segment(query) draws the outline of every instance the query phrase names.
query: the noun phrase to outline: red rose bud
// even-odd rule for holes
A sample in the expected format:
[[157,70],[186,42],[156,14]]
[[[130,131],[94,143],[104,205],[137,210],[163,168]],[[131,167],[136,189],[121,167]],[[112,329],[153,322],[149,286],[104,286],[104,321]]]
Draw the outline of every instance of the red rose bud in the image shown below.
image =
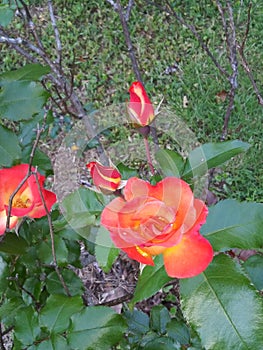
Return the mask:
[[136,126],[143,127],[150,124],[153,120],[155,116],[153,107],[149,98],[143,86],[140,82],[133,82],[129,90],[130,96],[130,101],[128,104],[128,112],[132,121]]
[[94,161],[89,163],[86,166],[87,168],[90,172],[93,182],[94,185],[98,188],[104,193],[107,193],[114,192],[118,189],[120,184],[121,184],[121,175],[116,168],[112,167],[107,167],[97,162]]

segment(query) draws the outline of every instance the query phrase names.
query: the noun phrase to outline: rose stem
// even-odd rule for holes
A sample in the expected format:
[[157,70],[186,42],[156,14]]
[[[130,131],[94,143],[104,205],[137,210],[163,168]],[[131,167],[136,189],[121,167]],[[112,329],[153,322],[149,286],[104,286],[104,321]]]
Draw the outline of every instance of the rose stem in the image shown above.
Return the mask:
[[148,163],[150,170],[152,174],[153,176],[154,174],[154,169],[151,158],[149,146],[148,137],[146,136],[144,136],[144,142],[146,153]]

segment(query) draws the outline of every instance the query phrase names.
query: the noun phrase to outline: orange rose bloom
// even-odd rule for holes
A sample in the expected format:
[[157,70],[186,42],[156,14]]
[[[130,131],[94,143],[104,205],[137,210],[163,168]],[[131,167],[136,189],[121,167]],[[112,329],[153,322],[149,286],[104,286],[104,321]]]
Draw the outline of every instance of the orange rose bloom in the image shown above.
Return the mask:
[[[31,175],[19,190],[14,197],[12,204],[10,223],[10,228],[14,228],[21,217],[39,218],[44,216],[47,214],[42,201],[36,180],[34,175]],[[27,174],[29,165],[27,164],[22,164],[9,168],[1,169],[0,172],[0,235],[4,234],[6,228],[6,224],[10,197]],[[48,210],[50,210],[52,206],[56,201],[56,196],[53,192],[46,190],[43,186],[45,179],[43,175],[37,173],[39,184]],[[32,168],[33,172],[34,168]]]
[[130,96],[130,101],[128,105],[128,112],[130,116],[132,122],[138,127],[143,127],[149,125],[155,117],[153,107],[149,98],[143,86],[140,82],[133,82],[129,90]]
[[129,257],[138,261],[144,264],[155,265],[152,256],[156,255],[163,254],[165,268],[169,277],[186,278],[195,276],[205,270],[213,258],[213,250],[210,244],[199,232],[200,226],[205,222],[208,211],[204,203],[200,200],[194,198],[191,188],[187,183],[180,179],[173,177],[168,177],[153,186],[147,182],[134,177],[128,180],[123,192],[124,198],[116,198],[105,207],[102,213],[101,220],[101,224],[109,230],[112,239],[115,245],[127,253]]

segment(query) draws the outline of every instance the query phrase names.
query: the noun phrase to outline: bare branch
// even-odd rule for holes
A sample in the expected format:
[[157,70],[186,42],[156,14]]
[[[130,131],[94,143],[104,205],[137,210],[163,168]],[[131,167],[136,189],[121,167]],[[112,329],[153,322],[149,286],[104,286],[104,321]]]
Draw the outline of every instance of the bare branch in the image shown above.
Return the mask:
[[54,32],[56,45],[57,51],[57,63],[58,63],[60,68],[61,68],[62,60],[62,48],[59,31],[58,30],[55,17],[54,14],[52,1],[50,0],[48,0],[48,5],[50,16],[50,17]]
[[10,38],[2,35],[1,37],[0,35],[0,43],[5,43],[13,45],[21,45],[23,42],[24,41],[20,38]]
[[[162,8],[162,10],[167,12],[174,16],[178,22],[186,27],[191,31],[194,36],[198,41],[202,48],[210,58],[221,73],[229,79],[229,75],[227,71],[223,68],[214,56],[197,31],[194,25],[190,24],[177,14],[177,13],[172,7],[169,1],[165,1],[167,6],[164,8]],[[159,8],[161,7],[159,6],[154,3],[153,4]]]
[[[29,32],[31,32],[38,46],[43,50],[44,50],[44,47],[36,30],[36,27],[32,17],[29,9],[26,3],[22,0],[19,1],[23,4],[22,5],[24,10],[24,17],[22,12],[22,15],[25,19]],[[17,8],[19,8],[18,4],[17,3]]]
[[260,92],[257,84],[252,73],[252,71],[246,59],[244,51],[246,42],[248,37],[250,27],[251,15],[252,4],[251,1],[248,7],[247,21],[245,33],[243,38],[242,43],[237,45],[238,52],[240,56],[241,62],[241,64],[247,75],[252,85],[260,105],[263,106],[263,98],[261,93]]
[[120,3],[120,0],[116,0],[117,2],[117,11],[119,15],[124,34],[128,52],[129,53],[132,64],[133,70],[138,81],[143,82],[136,56],[134,50],[132,42],[129,31],[128,25],[124,14],[123,9]]
[[115,9],[113,10],[118,11],[118,7],[117,3],[112,0],[105,0]]
[[223,128],[221,138],[222,141],[226,139],[230,117],[233,109],[234,105],[235,92],[238,86],[238,80],[237,82],[238,74],[238,70],[237,49],[236,32],[233,14],[232,6],[228,0],[227,3],[227,13],[225,10],[219,0],[217,0],[217,4],[220,15],[221,15],[222,25],[225,32],[226,39],[226,43],[228,55],[228,59],[230,63],[232,73],[229,77],[230,89],[229,95],[228,93],[229,101],[228,106],[225,115]]
[[126,22],[130,21],[129,20],[129,19],[133,5],[134,5],[134,0],[129,0],[129,1],[128,5],[126,9],[125,18]]
[[251,16],[252,2],[250,2],[248,6],[247,20],[245,33],[244,36],[244,37],[240,46],[240,49],[243,53],[244,51],[245,45],[248,37],[250,26]]

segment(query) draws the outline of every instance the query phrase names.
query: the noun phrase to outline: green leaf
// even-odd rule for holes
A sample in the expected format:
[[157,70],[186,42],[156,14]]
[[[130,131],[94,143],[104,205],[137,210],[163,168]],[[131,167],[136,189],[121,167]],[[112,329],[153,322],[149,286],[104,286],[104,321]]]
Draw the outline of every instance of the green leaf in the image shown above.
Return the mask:
[[100,195],[95,192],[81,187],[77,190],[70,194],[65,197],[62,203],[63,208],[64,208],[69,216],[73,215],[76,213],[87,212],[95,215],[100,214],[103,209],[104,209],[103,196]]
[[[46,176],[53,174],[53,171],[51,161],[49,157],[42,151],[38,148],[36,148],[32,164],[33,166],[37,167],[40,172]],[[31,144],[24,148],[22,153],[23,161],[26,163],[30,162],[29,161],[32,150],[32,144]]]
[[263,248],[263,237],[262,233],[263,221],[263,204],[247,202],[240,203],[234,200],[225,200],[220,202],[213,207],[209,209],[209,213],[205,225],[202,225],[201,232],[212,244],[214,249],[224,251],[232,248],[249,249]]
[[28,307],[21,310],[20,310],[16,317],[15,332],[15,336],[23,345],[24,346],[28,346],[32,344],[40,334],[40,329],[38,321],[38,316],[37,314],[31,306]]
[[[13,326],[15,322],[15,318],[20,311],[21,308],[25,307],[25,304],[22,299],[22,295],[20,298],[16,296],[11,299],[4,298],[6,299],[4,301],[2,305],[1,303],[0,310],[0,316],[1,322],[3,322],[7,328],[8,327]],[[3,291],[3,289],[0,290]]]
[[78,234],[87,239],[89,239],[91,227],[95,224],[96,219],[95,215],[100,214],[104,207],[102,203],[102,196],[101,196],[94,192],[84,188],[80,188],[76,191],[75,191],[64,198],[62,202],[63,212],[65,218],[69,224]]
[[240,267],[236,264],[227,256],[220,254],[214,258],[214,260],[204,272],[194,278],[180,280],[181,302],[183,313],[185,317],[190,324],[198,333],[201,339],[202,345],[207,349],[213,350],[232,349],[246,350],[253,349],[258,349],[259,344],[263,344],[263,301],[259,294],[247,278],[242,272]]
[[44,283],[37,278],[35,277],[28,277],[25,281],[23,288],[27,293],[25,293],[24,301],[26,297],[31,303],[34,301],[30,295],[28,295],[28,292],[33,296],[34,296],[35,300],[39,300],[41,292],[42,292],[43,284]]
[[[68,288],[71,295],[71,296],[82,295],[83,291],[83,284],[79,277],[71,270],[62,270],[62,275],[66,285]],[[62,285],[60,280],[56,272],[54,271],[48,275],[47,278],[47,284],[46,284],[48,292],[51,294],[57,294],[66,295],[66,292]]]
[[170,150],[165,150],[159,149],[155,155],[155,158],[159,164],[160,168],[160,172],[165,176],[171,176],[180,177],[182,173],[185,163],[184,165],[184,160],[181,155],[180,156],[177,152]]
[[[57,236],[54,236],[54,242],[56,255],[57,263],[60,265],[67,264],[68,250],[66,245],[64,241],[61,237]],[[39,258],[43,263],[48,264],[52,264],[54,260],[52,250],[51,240],[49,239],[44,241],[40,242],[38,249],[38,254]]]
[[75,313],[80,312],[83,307],[83,302],[81,296],[68,297],[61,295],[52,295],[47,299],[46,304],[43,308],[40,313],[40,325],[44,327],[51,333],[61,333],[67,330],[69,326],[70,321],[70,317]]
[[7,233],[1,241],[0,244],[0,251],[10,254],[18,255],[21,254],[25,253],[26,250],[28,246],[25,240],[15,234],[11,232],[9,233]]
[[179,344],[178,343],[174,343],[172,339],[164,336],[161,337],[159,336],[153,340],[149,341],[146,345],[142,346],[144,347],[139,349],[142,350],[172,350],[176,349],[178,350],[181,348]]
[[20,148],[18,139],[14,132],[0,125],[0,167],[9,167],[11,166],[20,159],[21,159],[21,148]]
[[201,146],[196,148],[190,152],[186,162],[185,168],[182,177],[186,178],[194,176],[201,176],[206,174],[207,170],[222,164],[236,155],[246,151],[250,146],[249,144],[238,140],[229,141],[218,143],[207,143]]
[[68,255],[67,260],[69,265],[70,264],[76,267],[81,268],[82,266],[80,262],[80,254],[81,256],[80,246],[79,242],[69,239],[71,240],[64,239],[68,251]]
[[[38,350],[72,350],[72,349],[68,347],[66,339],[61,335],[57,334],[55,334],[50,337],[52,338],[41,342],[40,344],[36,345],[35,349]],[[32,348],[28,349],[29,350]]]
[[139,278],[135,291],[134,296],[131,302],[133,305],[137,302],[150,297],[158,291],[168,282],[172,279],[167,274],[164,268],[162,256],[158,254],[154,260],[155,266],[147,266],[143,269],[142,273]]
[[35,63],[31,64],[28,64],[16,70],[5,72],[0,75],[0,86],[1,84],[1,80],[6,81],[3,83],[7,82],[16,81],[29,81],[27,82],[37,81],[41,79],[42,77],[50,72],[50,67],[46,66],[43,66],[39,64],[33,64]]
[[135,176],[135,177],[138,176],[138,171],[136,169],[130,168],[124,164],[123,163],[119,163],[117,166],[118,170],[121,174],[122,179],[125,180]]
[[35,114],[39,113],[45,103],[46,103],[48,96],[47,92],[43,89],[39,83],[26,81],[0,81],[0,87],[3,87],[0,91],[0,114],[1,116],[13,121],[17,121],[30,119]]
[[119,253],[119,249],[115,247],[110,237],[110,235],[108,231],[102,226],[100,226],[97,233],[95,249],[95,253],[96,259],[102,269],[107,273],[111,268]]
[[130,311],[126,311],[124,314],[124,316],[127,321],[128,327],[129,327],[129,331],[139,335],[147,333],[149,330],[149,316],[143,312],[135,309],[136,310]]
[[167,325],[167,332],[168,336],[177,341],[182,345],[186,345],[190,343],[190,333],[188,328],[184,322],[174,319],[172,319]]
[[255,286],[258,290],[263,290],[263,256],[258,254],[259,255],[254,255],[250,257],[244,262],[243,266],[245,269],[249,277]]
[[171,319],[168,309],[166,307],[159,305],[157,305],[152,308],[150,316],[150,325],[151,329],[159,333],[160,334],[165,334],[166,332],[166,327],[169,321],[170,323]]
[[2,292],[2,293],[4,292],[8,285],[9,270],[8,266],[6,262],[0,254],[0,289]]
[[11,10],[8,5],[0,5],[0,22],[2,27],[7,27],[10,23],[12,20],[14,15],[14,11]]
[[72,322],[71,328],[68,337],[68,341],[72,348],[82,350],[94,349],[107,350],[112,346],[118,343],[122,338],[127,328],[126,324],[122,316],[117,314],[111,309],[107,307],[100,306],[96,307],[88,307],[78,314],[74,314],[71,318]]

